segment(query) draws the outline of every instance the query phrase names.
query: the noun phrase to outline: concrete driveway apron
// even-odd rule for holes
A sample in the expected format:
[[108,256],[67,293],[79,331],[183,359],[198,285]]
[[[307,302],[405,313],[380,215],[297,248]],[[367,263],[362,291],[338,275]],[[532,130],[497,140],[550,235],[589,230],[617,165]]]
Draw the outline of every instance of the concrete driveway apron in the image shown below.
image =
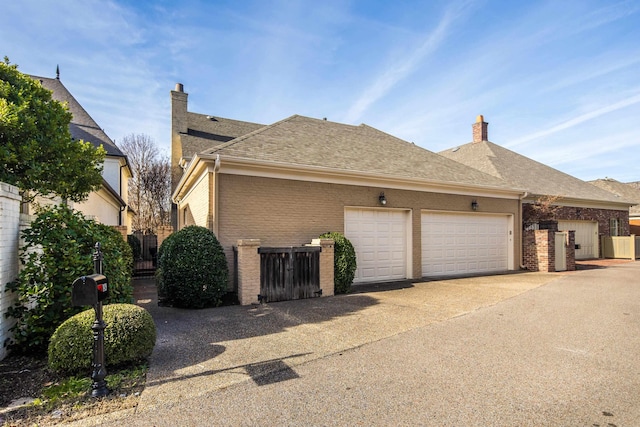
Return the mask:
[[84,421],[90,425],[110,424],[126,419],[128,425],[603,425],[640,425],[640,344],[640,263],[628,263],[606,269],[557,274],[530,273],[396,285],[399,289],[248,307],[228,307],[195,311],[158,307],[148,302],[160,333],[138,409]]

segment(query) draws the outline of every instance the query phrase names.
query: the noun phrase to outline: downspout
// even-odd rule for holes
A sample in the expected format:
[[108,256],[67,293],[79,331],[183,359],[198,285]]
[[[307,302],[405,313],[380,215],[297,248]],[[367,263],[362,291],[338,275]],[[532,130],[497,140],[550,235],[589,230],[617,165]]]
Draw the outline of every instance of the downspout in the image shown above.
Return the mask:
[[220,169],[221,163],[220,155],[217,153],[214,165],[214,192],[213,196],[214,200],[213,199],[214,205],[214,233],[219,239],[219,212],[218,208],[219,192],[218,173]]
[[[122,187],[123,183],[122,176],[122,169],[127,166],[127,161],[125,157],[125,164],[120,166],[119,175],[119,194],[122,199]],[[119,226],[122,226],[123,219],[122,216],[122,212],[126,209],[127,205],[120,207],[118,223]]]
[[523,234],[524,230],[522,226],[523,222],[523,216],[522,218],[523,213],[522,200],[528,196],[528,191],[525,191],[519,198],[519,203],[518,210],[519,208],[520,226],[519,237],[520,259],[520,269],[525,271],[525,267],[523,261],[524,252],[523,247]]

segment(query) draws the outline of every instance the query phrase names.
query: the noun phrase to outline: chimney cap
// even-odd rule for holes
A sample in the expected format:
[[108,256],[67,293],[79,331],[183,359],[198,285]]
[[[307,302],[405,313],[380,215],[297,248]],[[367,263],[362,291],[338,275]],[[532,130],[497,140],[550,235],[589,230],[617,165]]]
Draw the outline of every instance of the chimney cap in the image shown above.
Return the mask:
[[182,83],[176,83],[175,87],[175,91],[178,92],[184,92],[184,87]]
[[483,115],[478,115],[476,119],[476,123],[479,123],[484,122],[484,118]]

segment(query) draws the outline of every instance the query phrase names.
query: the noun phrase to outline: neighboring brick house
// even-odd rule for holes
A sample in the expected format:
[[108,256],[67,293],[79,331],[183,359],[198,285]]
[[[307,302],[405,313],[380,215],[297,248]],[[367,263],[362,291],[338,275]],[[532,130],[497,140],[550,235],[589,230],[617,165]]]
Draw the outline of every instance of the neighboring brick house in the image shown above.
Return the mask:
[[241,239],[260,239],[262,246],[299,246],[328,231],[342,231],[355,246],[358,260],[355,282],[400,280],[436,276],[518,270],[521,257],[521,223],[520,200],[524,193],[500,179],[467,167],[366,125],[355,126],[295,115],[267,126],[188,112],[184,87],[180,83],[172,93],[172,140],[173,200],[176,205],[175,225],[178,229],[194,223],[214,231],[225,250],[231,268],[233,264],[233,247]]
[[622,199],[637,203],[629,208],[629,230],[631,234],[640,235],[640,182],[623,183],[611,178],[593,180],[588,182],[594,185],[617,195]]
[[106,151],[106,155],[103,165],[103,181],[100,189],[91,193],[86,201],[72,204],[75,209],[103,224],[114,226],[119,226],[123,234],[131,230],[131,217],[134,213],[128,208],[128,180],[132,177],[127,158],[61,82],[58,74],[55,78],[50,78],[30,76],[34,79],[40,81],[43,87],[52,91],[52,98],[66,104],[73,117],[69,126],[72,137],[90,142],[96,147],[103,146]]
[[525,211],[542,198],[547,197],[558,197],[554,204],[557,208],[554,219],[558,222],[559,230],[575,230],[575,259],[599,258],[600,254],[599,245],[599,236],[622,235],[629,235],[629,208],[633,203],[619,196],[493,143],[488,140],[488,124],[480,115],[472,127],[473,141],[464,145],[445,150],[439,153],[448,158],[501,179],[514,187],[524,189],[527,193],[523,200],[523,207]]

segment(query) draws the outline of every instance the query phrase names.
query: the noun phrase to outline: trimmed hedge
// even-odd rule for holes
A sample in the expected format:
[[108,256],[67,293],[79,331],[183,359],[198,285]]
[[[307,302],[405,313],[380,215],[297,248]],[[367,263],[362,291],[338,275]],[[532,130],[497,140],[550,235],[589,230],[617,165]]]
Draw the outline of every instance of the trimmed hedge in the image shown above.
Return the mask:
[[100,241],[103,254],[103,273],[108,278],[110,296],[106,302],[121,303],[132,303],[133,288],[131,284],[132,266],[131,249],[118,231],[111,227],[87,218],[65,205],[43,207],[38,210],[37,217],[22,234],[25,244],[21,249],[21,261],[23,266],[16,281],[7,284],[7,289],[15,293],[16,303],[7,309],[6,316],[15,318],[16,322],[12,328],[13,338],[9,344],[12,350],[21,353],[46,353],[50,337],[59,325],[83,309],[72,305],[71,290],[73,281],[78,277],[93,273],[93,262],[92,257],[95,243]]
[[[156,330],[154,322],[150,314],[143,308],[130,304],[112,304],[103,307],[103,318],[106,325],[104,336],[105,364],[114,366],[141,361],[147,358],[151,355],[156,339]],[[91,326],[95,319],[95,312],[93,308],[74,315],[58,327],[51,338],[48,349],[48,364],[52,370],[69,374],[84,373],[91,369],[93,357],[93,333]]]
[[334,291],[336,294],[349,292],[355,275],[355,271],[357,267],[357,263],[355,249],[351,243],[342,233],[336,232],[328,232],[318,236],[321,238],[329,238],[333,239],[335,243],[334,248]]
[[228,268],[225,254],[222,247],[214,234],[206,228],[198,226],[188,226],[179,231],[172,234],[162,243],[158,255],[158,265],[156,275],[159,301],[166,304],[184,308],[201,308],[221,305],[227,291],[228,277]]

